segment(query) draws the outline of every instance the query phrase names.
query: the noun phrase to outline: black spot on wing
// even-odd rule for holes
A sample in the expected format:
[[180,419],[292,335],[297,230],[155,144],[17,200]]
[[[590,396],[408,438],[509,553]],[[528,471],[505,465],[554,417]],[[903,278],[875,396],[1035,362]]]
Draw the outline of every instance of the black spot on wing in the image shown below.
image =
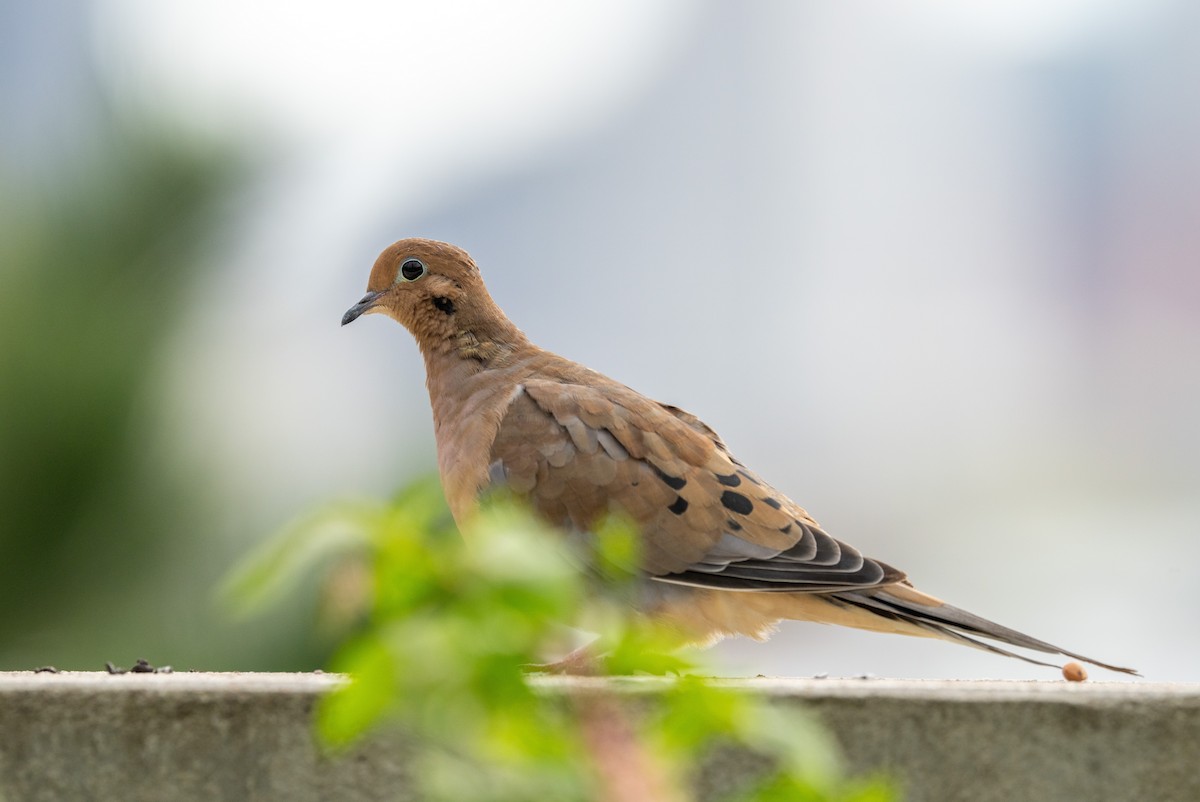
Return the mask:
[[722,493],[721,502],[730,511],[744,515],[749,515],[753,510],[753,504],[749,498],[739,493],[727,490]]
[[715,477],[721,485],[732,487],[738,487],[741,483],[741,479],[736,473],[727,475],[714,474]]
[[781,509],[781,503],[776,499],[772,497],[767,497],[762,499],[762,501],[771,507],[777,510]]
[[676,515],[681,515],[688,507],[688,502],[680,496],[677,496],[674,502],[667,509]]
[[688,484],[686,478],[672,476],[666,473],[656,466],[651,463],[651,467],[659,478],[672,489],[678,491]]

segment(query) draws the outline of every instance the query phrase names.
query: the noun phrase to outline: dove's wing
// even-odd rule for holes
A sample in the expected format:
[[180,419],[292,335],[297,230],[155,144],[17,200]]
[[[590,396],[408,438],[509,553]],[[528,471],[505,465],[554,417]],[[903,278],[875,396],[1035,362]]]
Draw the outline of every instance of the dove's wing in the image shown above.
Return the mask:
[[588,384],[528,378],[514,395],[491,449],[492,478],[504,480],[512,491],[529,499],[536,510],[553,524],[584,533],[610,511],[629,517],[642,537],[642,567],[657,580],[727,590],[827,592],[877,587],[903,580],[904,574],[825,534],[806,512],[732,458],[716,433],[693,416],[677,408],[657,403],[601,376]]

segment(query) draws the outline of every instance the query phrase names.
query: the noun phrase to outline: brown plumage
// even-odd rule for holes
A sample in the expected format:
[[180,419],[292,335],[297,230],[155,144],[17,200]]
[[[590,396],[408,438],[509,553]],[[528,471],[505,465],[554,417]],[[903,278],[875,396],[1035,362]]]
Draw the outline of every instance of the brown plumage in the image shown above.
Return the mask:
[[1043,665],[1052,665],[999,647],[991,641],[1074,658],[1127,674],[1135,671],[1092,660],[970,614],[913,588],[904,573],[827,535],[808,513],[736,460],[713,429],[682,409],[650,400],[622,384],[534,345],[494,304],[470,256],[449,243],[406,238],[385,249],[374,264],[365,297],[344,315],[343,325],[368,312],[384,312],[405,326],[414,335],[426,365],[442,482],[452,513],[461,524],[472,512],[482,491],[497,482],[527,500],[541,517],[568,533],[585,534],[608,513],[619,513],[633,522],[640,536],[646,587],[643,610],[694,642],[706,643],[734,633],[763,639],[781,619],[807,620],[881,631],[948,639]]

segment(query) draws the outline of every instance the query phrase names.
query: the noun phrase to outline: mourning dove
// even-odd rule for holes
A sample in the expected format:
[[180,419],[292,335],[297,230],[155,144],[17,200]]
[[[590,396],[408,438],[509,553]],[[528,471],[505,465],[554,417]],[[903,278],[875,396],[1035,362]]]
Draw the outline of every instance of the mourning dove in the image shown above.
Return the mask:
[[494,304],[470,255],[453,245],[425,239],[402,239],[384,250],[372,267],[366,295],[343,315],[343,326],[366,313],[382,312],[410,330],[424,358],[435,429],[440,475],[451,512],[460,526],[471,516],[481,492],[501,482],[551,525],[576,536],[590,532],[604,517],[616,513],[631,522],[639,538],[645,589],[639,596],[642,612],[701,646],[734,634],[763,640],[781,620],[806,620],[878,631],[946,639],[1047,666],[1053,665],[1003,648],[992,642],[1075,658],[1119,672],[1137,673],[1082,656],[966,612],[914,588],[905,573],[826,534],[808,513],[734,458],[715,431],[683,409],[651,400],[615,380],[534,345]]

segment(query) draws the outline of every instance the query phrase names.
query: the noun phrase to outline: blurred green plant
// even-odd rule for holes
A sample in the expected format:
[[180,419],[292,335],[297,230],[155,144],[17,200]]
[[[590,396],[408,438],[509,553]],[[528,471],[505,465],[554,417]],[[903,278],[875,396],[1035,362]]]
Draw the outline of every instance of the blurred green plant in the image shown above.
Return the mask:
[[[305,579],[325,569],[325,624],[341,627],[347,636],[330,666],[352,679],[321,702],[316,719],[317,732],[330,747],[345,747],[377,726],[399,727],[415,747],[411,758],[423,798],[451,800],[684,800],[692,798],[697,768],[710,750],[735,748],[754,754],[771,767],[756,784],[731,791],[728,800],[881,802],[895,798],[887,783],[846,781],[835,745],[810,716],[760,703],[752,696],[694,676],[694,656],[680,654],[670,636],[632,614],[627,596],[636,592],[636,537],[619,519],[598,527],[592,553],[568,557],[560,539],[510,498],[492,499],[461,538],[444,504],[435,477],[412,484],[389,503],[341,503],[325,507],[260,547],[231,572],[220,594],[240,617],[283,602]],[[577,623],[599,633],[605,653],[594,661],[595,672],[607,676],[569,681],[530,677],[526,670],[548,649],[561,644],[564,623]]]
[[182,138],[169,127],[111,111],[100,101],[94,118],[71,135],[81,144],[39,168],[11,167],[0,158],[0,476],[0,664],[13,668],[44,664],[98,668],[106,658],[133,659],[124,648],[153,649],[167,639],[150,635],[170,628],[154,618],[155,606],[129,602],[162,594],[161,577],[172,545],[198,539],[195,495],[179,483],[169,456],[153,451],[148,396],[163,347],[169,341],[203,261],[213,216],[242,171],[230,150]]

